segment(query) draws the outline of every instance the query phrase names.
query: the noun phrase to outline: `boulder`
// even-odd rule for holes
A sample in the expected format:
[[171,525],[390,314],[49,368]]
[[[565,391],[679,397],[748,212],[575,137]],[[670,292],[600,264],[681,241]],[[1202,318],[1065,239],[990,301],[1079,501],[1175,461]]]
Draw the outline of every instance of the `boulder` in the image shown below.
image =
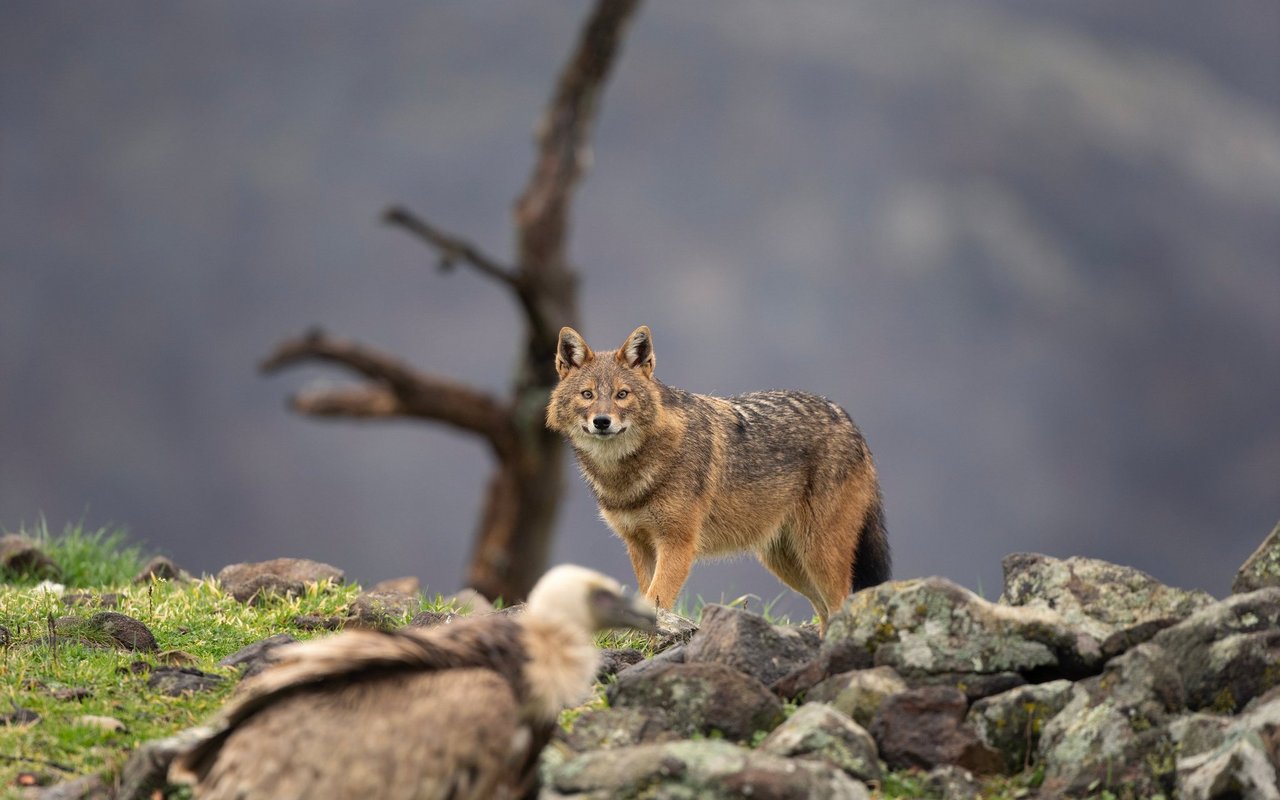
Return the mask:
[[77,617],[62,617],[55,622],[55,630],[58,636],[73,638],[93,646],[107,646],[137,652],[155,652],[158,648],[155,637],[146,625],[136,619],[117,612],[103,611],[84,619]]
[[1070,681],[1060,680],[1043,684],[1022,686],[978,700],[970,707],[966,719],[969,725],[986,745],[1002,754],[1004,761],[1004,771],[1008,774],[1015,774],[1032,765],[1043,725],[1065,707],[1072,685]]
[[798,759],[794,760],[752,750],[723,741],[705,740],[653,744],[585,753],[544,771],[541,800],[639,800],[643,798],[697,798],[701,800],[736,800],[746,797],[767,798],[823,798],[827,800],[866,800],[869,796],[865,787],[838,769],[821,762]]
[[771,753],[782,757],[818,760],[839,768],[852,777],[861,781],[879,781],[882,776],[875,741],[864,728],[830,706],[822,703],[808,703],[801,707],[788,719],[768,735],[757,748],[760,752]]
[[617,682],[608,687],[607,696],[611,706],[662,710],[675,733],[686,738],[695,734],[720,735],[734,741],[750,741],[757,732],[771,730],[783,721],[782,702],[759,681],[722,664],[712,662],[684,663],[669,662],[637,674],[634,667],[619,673]]
[[999,602],[1014,606],[1051,610],[1101,643],[1117,633],[1151,622],[1163,620],[1180,620],[1215,601],[1204,591],[1170,588],[1142,571],[1096,559],[1080,557],[1060,559],[1038,554],[1016,553],[1003,558],[1004,586]]
[[657,632],[657,638],[654,649],[655,653],[659,653],[674,647],[687,643],[698,630],[698,625],[691,620],[665,609],[658,609],[656,622]]
[[1060,615],[1045,609],[994,604],[944,578],[936,577],[886,583],[855,593],[829,621],[822,648],[826,652],[852,641],[873,656],[875,664],[891,666],[902,676],[947,672],[987,674],[1016,671],[1034,682],[1059,678],[1077,678],[1098,672],[1103,661],[1098,641],[1068,624]]
[[355,598],[347,608],[347,624],[362,627],[386,629],[398,626],[407,617],[419,611],[421,604],[419,596],[415,594],[405,594],[394,591],[371,590],[362,593]]
[[218,572],[217,579],[225,591],[240,602],[256,602],[260,596],[273,593],[295,596],[305,591],[306,584],[325,581],[341,584],[345,576],[343,571],[329,565],[307,559],[280,558],[268,561],[233,564],[225,567]]
[[190,574],[180,568],[168,557],[158,555],[149,560],[139,572],[133,577],[133,583],[146,583],[154,579],[161,580],[191,580]]
[[605,682],[620,671],[644,660],[644,654],[639,650],[632,648],[605,648],[600,651],[601,665],[597,673],[596,680],[601,683]]
[[878,667],[873,669],[856,670],[836,675],[820,683],[807,693],[805,702],[820,702],[829,704],[865,728],[870,726],[877,712],[887,697],[907,691],[910,687],[891,667]]
[[1237,573],[1232,585],[1232,593],[1246,593],[1269,587],[1280,587],[1280,523],[1278,523],[1253,554],[1246,560]]
[[704,607],[698,631],[689,639],[685,656],[687,662],[712,662],[721,663],[752,676],[766,684],[771,684],[813,659],[817,653],[819,642],[816,632],[796,627],[773,626],[764,617],[741,609],[712,604]]
[[925,788],[930,798],[938,798],[942,800],[977,800],[981,795],[981,784],[971,771],[952,765],[943,765],[934,768],[925,776]]
[[162,694],[176,697],[185,694],[207,691],[217,688],[223,681],[222,677],[193,668],[181,667],[160,666],[153,669],[147,683],[150,688]]
[[880,755],[892,769],[914,768],[927,770],[939,765],[954,764],[979,774],[991,774],[1001,771],[1002,761],[1000,754],[985,745],[964,722],[967,705],[963,692],[942,686],[910,690],[888,697],[877,713],[870,730],[878,746]]

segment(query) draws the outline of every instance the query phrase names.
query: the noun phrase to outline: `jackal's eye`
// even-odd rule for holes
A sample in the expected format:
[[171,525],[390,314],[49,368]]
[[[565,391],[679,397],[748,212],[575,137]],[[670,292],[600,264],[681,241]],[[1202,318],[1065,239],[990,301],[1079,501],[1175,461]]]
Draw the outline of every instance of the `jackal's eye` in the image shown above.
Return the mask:
[[616,399],[625,399],[630,393],[628,390],[624,389],[620,390],[616,393]]
[[591,390],[583,390],[580,395],[585,399],[589,400],[593,399],[594,395]]

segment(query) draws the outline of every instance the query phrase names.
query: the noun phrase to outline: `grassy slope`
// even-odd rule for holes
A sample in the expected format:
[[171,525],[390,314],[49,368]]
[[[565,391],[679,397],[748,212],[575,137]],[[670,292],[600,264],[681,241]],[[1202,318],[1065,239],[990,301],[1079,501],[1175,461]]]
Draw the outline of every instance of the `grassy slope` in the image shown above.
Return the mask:
[[[41,529],[33,533],[63,570],[62,580],[69,593],[80,590],[121,595],[115,610],[146,623],[159,643],[157,654],[137,654],[61,640],[51,649],[46,638],[50,620],[64,615],[89,616],[99,608],[66,606],[60,599],[37,589],[38,578],[0,574],[0,624],[9,629],[12,639],[0,654],[0,717],[20,707],[41,715],[37,723],[0,726],[0,797],[15,796],[22,773],[32,773],[50,781],[95,772],[110,778],[123,766],[132,748],[149,739],[164,737],[204,720],[219,708],[235,686],[237,670],[218,667],[217,661],[245,646],[273,634],[286,632],[301,640],[322,634],[296,628],[292,618],[305,613],[325,617],[339,615],[360,592],[358,585],[311,585],[304,596],[293,598],[272,597],[260,607],[236,603],[212,581],[129,583],[143,565],[143,555],[118,532],[71,529],[56,537]],[[148,671],[135,671],[134,664],[187,666],[226,677],[219,689],[174,698],[160,694],[147,687]],[[922,777],[912,772],[889,775],[872,797],[925,797]],[[614,633],[601,636],[600,646],[649,649],[649,640],[641,634]],[[986,787],[985,798],[1014,798],[1026,792],[1018,779],[998,779]],[[124,723],[124,731],[110,731],[81,722],[83,716],[107,716]],[[88,697],[58,700],[55,692],[87,688]],[[423,599],[423,609],[441,610],[439,596],[433,600]],[[603,691],[597,691],[586,707],[604,705]],[[565,723],[574,718],[581,709],[565,711]]]

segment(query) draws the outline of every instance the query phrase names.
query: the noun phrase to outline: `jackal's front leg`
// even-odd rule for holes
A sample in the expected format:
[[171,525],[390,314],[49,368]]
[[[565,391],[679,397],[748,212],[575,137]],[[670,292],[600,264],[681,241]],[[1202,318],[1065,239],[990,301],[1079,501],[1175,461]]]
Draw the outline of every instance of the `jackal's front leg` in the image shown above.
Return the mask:
[[686,540],[669,539],[659,540],[656,544],[657,553],[654,578],[644,596],[658,608],[671,608],[690,572],[695,554],[695,539],[691,537]]
[[656,555],[651,543],[643,539],[637,538],[626,538],[624,539],[637,581],[637,593],[641,595],[647,595],[654,578]]

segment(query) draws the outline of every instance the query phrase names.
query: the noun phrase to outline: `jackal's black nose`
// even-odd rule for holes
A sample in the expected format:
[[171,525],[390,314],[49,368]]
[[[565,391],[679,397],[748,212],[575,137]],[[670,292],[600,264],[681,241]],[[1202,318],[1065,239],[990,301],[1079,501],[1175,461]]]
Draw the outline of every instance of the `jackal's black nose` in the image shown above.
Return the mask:
[[602,431],[608,429],[611,424],[611,418],[606,415],[598,415],[593,418],[592,423],[596,429]]

